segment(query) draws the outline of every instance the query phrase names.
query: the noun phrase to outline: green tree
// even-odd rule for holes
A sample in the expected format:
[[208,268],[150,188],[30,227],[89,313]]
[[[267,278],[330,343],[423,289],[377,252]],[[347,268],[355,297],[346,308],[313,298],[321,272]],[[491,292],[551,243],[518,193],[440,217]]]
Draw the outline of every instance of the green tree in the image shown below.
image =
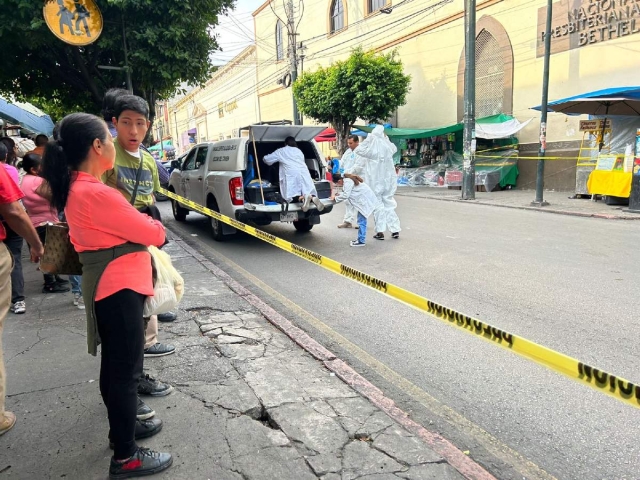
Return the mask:
[[114,87],[126,88],[124,71],[101,70],[98,66],[124,67],[123,26],[125,31],[134,93],[143,97],[150,103],[152,120],[155,115],[155,100],[169,97],[178,91],[181,83],[199,85],[209,78],[214,69],[208,59],[218,48],[213,31],[218,22],[218,16],[233,6],[233,0],[96,0],[104,21],[103,33],[96,42],[84,47],[70,46],[57,39],[47,27],[42,14],[43,3],[33,0],[5,0],[0,11],[0,41],[3,51],[0,73],[0,93],[12,95],[18,99],[32,100],[44,107],[54,107],[54,117],[80,110],[99,113],[105,90]]
[[398,107],[405,104],[410,85],[411,77],[403,73],[403,67],[395,51],[387,54],[379,54],[372,51],[365,51],[360,46],[351,53],[347,60],[337,62],[326,68],[320,68],[314,72],[304,74],[293,84],[293,92],[301,112],[305,115],[323,123],[330,123],[336,131],[338,150],[341,154],[347,149],[347,140],[351,127],[358,118],[371,122],[379,122],[389,118]]

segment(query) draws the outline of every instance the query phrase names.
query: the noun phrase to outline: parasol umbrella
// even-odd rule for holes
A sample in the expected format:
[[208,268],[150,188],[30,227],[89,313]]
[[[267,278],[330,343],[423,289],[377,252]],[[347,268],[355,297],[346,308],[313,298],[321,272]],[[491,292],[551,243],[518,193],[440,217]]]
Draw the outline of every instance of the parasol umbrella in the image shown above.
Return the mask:
[[328,128],[315,137],[315,141],[318,142],[332,142],[336,141],[336,133],[334,129],[332,128]]
[[[573,115],[587,114],[596,116],[604,116],[603,129],[599,146],[600,151],[604,145],[604,133],[606,124],[607,116],[611,115],[640,116],[640,86],[633,87],[619,87],[600,90],[575,96],[553,101],[548,103],[548,111]],[[541,110],[541,106],[533,107],[534,110]]]
[[0,96],[0,117],[6,121],[17,123],[23,128],[32,133],[41,133],[50,136],[53,130],[54,124],[50,117],[32,105],[28,104],[11,103]]

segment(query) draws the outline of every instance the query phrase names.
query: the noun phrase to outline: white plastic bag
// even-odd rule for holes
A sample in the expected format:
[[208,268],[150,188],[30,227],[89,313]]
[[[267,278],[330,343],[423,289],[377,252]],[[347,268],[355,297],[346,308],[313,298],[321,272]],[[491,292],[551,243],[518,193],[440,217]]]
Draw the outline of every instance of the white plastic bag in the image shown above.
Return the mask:
[[170,256],[166,253],[153,246],[148,247],[153,260],[156,271],[156,282],[154,286],[154,293],[153,297],[147,297],[144,306],[143,316],[146,317],[168,312],[175,309],[183,296],[184,290],[184,280],[172,265]]

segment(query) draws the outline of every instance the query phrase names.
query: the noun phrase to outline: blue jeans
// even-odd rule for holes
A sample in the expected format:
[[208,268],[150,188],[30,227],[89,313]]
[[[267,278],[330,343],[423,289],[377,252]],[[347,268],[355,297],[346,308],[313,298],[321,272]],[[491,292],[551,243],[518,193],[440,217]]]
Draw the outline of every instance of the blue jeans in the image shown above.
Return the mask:
[[72,293],[76,294],[82,294],[81,283],[82,279],[82,275],[69,275],[71,286]]
[[367,218],[363,216],[359,211],[357,215],[358,227],[358,242],[362,243],[366,243],[367,220]]

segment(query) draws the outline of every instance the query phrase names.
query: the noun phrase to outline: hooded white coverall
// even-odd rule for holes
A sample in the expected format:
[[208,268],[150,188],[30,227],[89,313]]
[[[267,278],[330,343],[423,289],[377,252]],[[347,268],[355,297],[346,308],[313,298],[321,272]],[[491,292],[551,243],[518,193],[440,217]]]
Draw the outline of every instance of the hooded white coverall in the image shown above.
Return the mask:
[[270,154],[264,156],[263,161],[268,165],[272,165],[279,161],[279,171],[280,193],[286,201],[291,202],[293,197],[301,195],[305,196],[310,195],[317,196],[317,192],[308,168],[306,164],[304,155],[300,149],[296,147],[285,146]]
[[[340,162],[341,168],[343,174],[352,174],[360,176],[366,182],[365,174],[366,164],[366,159],[365,159],[354,153],[352,149],[348,148],[343,155]],[[345,205],[346,209],[344,219],[345,223],[355,224],[357,211],[351,203],[347,202]]]
[[376,225],[376,231],[381,232],[388,230],[392,233],[401,232],[400,221],[395,211],[397,204],[394,198],[397,187],[397,176],[393,159],[393,155],[398,149],[384,134],[384,128],[379,124],[353,152],[358,155],[367,159],[366,172],[367,182],[383,205],[384,212],[379,216],[380,226]]

